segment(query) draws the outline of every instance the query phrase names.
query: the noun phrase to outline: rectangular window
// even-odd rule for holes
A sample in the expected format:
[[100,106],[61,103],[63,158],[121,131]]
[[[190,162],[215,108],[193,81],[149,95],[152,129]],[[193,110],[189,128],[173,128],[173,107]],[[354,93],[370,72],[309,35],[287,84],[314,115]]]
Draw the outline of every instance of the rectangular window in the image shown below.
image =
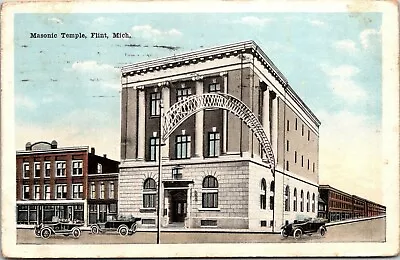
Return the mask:
[[302,124],[302,128],[301,133],[302,131],[302,136],[304,136],[304,124]]
[[216,227],[217,225],[217,220],[201,220],[201,226],[209,226]]
[[287,121],[287,131],[291,130],[290,129],[290,123],[288,119]]
[[144,193],[143,196],[143,207],[146,208],[155,208],[156,206],[156,194],[154,193]]
[[97,173],[100,174],[102,173],[102,164],[98,163],[97,166]]
[[182,100],[191,95],[191,88],[180,88],[182,89],[177,89],[176,96],[177,102],[181,101]]
[[297,151],[295,151],[294,156],[294,162],[297,163]]
[[101,183],[100,188],[100,197],[98,198],[103,199],[104,199],[105,195],[105,184],[103,183]]
[[286,170],[289,171],[289,161],[286,161]]
[[267,221],[265,220],[261,220],[260,223],[261,228],[262,227],[266,227],[267,225]]
[[188,135],[178,135],[180,136],[176,136],[176,142],[175,147],[176,157],[177,159],[181,159],[190,158],[191,154],[191,137]]
[[313,170],[312,168],[313,172],[315,172],[315,164],[314,162],[312,166]]
[[209,157],[218,157],[220,153],[220,134],[217,132],[212,132],[208,134],[209,146]]
[[304,164],[304,159],[302,155],[301,157],[301,165],[303,168]]
[[286,150],[289,151],[289,140],[287,140],[286,145]]
[[270,227],[273,227],[274,221],[272,219],[270,222]]
[[114,182],[110,182],[109,185],[109,199],[114,199],[114,187],[115,189],[114,185]]
[[35,185],[34,188],[34,199],[36,200],[40,200],[40,187],[39,185]]
[[95,199],[96,197],[96,187],[95,183],[91,183],[90,188],[90,195],[91,193],[90,197],[91,199]]
[[50,200],[51,198],[51,196],[50,185],[44,185],[44,199],[46,200]]
[[177,166],[177,168],[173,168],[172,171],[172,179],[182,179],[182,168],[178,168]]
[[66,199],[67,197],[67,185],[65,184],[59,184],[61,185],[56,185],[56,198],[59,199]]
[[40,178],[41,172],[40,162],[35,162],[34,165],[34,178]]
[[209,93],[211,93],[220,92],[221,90],[220,84],[218,83],[212,83],[214,84],[209,84]]
[[81,184],[73,184],[72,187],[73,195],[73,199],[82,199],[83,197],[83,185]]
[[310,167],[310,163],[308,158],[307,163],[307,168],[309,171]]
[[160,138],[158,137],[151,137],[150,140],[150,161],[156,161],[158,160],[159,146],[160,142]]
[[82,162],[83,161],[73,161],[72,164],[73,168],[72,166],[72,175],[75,176],[81,176],[83,175]]
[[28,185],[24,185],[23,188],[23,199],[30,199],[30,192],[29,187]]
[[23,178],[29,178],[30,176],[30,172],[29,163],[24,163],[23,166]]
[[109,213],[117,213],[117,204],[109,204]]
[[295,130],[297,130],[298,121],[296,117],[295,122]]
[[45,173],[45,178],[50,178],[51,174],[51,164],[50,162],[46,162],[44,163]]
[[202,197],[202,207],[205,208],[218,208],[218,192],[216,191],[208,191],[204,192],[203,190]]
[[59,177],[65,177],[66,175],[66,163],[65,161],[63,162],[56,162],[56,176]]
[[308,130],[308,141],[310,141],[310,130]]
[[150,107],[151,111],[150,112],[151,116],[159,116],[160,114],[160,108],[161,94],[160,92],[150,93]]

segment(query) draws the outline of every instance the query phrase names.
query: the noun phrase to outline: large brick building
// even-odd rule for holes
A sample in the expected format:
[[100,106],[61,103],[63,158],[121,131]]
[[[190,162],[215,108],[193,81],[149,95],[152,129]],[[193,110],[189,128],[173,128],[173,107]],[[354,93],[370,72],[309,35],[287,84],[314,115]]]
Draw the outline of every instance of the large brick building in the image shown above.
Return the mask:
[[71,220],[78,220],[86,223],[105,222],[106,217],[117,217],[118,183],[119,162],[106,158],[106,155],[100,156],[95,155],[94,147],[89,153],[89,147],[58,147],[56,140],[50,143],[41,141],[33,144],[27,142],[25,150],[16,152],[16,182],[17,224],[34,224],[44,222],[50,222],[56,219]]
[[[189,97],[197,94],[198,103],[187,104],[186,108],[196,112],[179,125],[167,125],[174,129],[162,148],[162,172],[161,199],[162,226],[210,227],[275,231],[284,223],[294,219],[297,214],[316,216],[318,199],[318,152],[320,122],[295,92],[282,74],[259,47],[252,40],[129,65],[122,68],[121,155],[119,186],[119,213],[123,215],[134,215],[142,217],[142,225],[152,225],[157,224],[158,180],[158,146],[160,142],[160,102],[166,112],[175,105],[184,104]],[[256,138],[255,131],[261,131],[255,127],[249,127],[232,110],[213,107],[195,107],[203,101],[201,95],[211,93],[232,96],[242,101],[257,119],[269,140],[274,154],[275,172],[271,171],[271,161],[265,161],[267,154],[261,149],[267,143]],[[170,117],[179,116],[179,111]]]

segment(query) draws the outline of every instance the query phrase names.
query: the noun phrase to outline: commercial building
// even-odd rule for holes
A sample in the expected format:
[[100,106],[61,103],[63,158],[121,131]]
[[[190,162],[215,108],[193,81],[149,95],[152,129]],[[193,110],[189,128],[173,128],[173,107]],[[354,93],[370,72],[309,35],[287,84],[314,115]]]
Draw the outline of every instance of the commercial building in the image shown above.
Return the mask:
[[[158,145],[162,142],[161,226],[183,226],[191,228],[205,227],[254,230],[277,231],[282,224],[295,218],[297,214],[317,216],[318,182],[319,120],[295,92],[283,75],[254,41],[246,41],[128,65],[122,68],[121,155],[119,182],[119,214],[141,216],[143,225],[153,226],[157,224],[158,188],[159,181],[158,168]],[[163,129],[160,135],[160,123]]]
[[330,221],[340,221],[350,219],[378,216],[386,214],[386,207],[377,203],[373,202],[361,197],[354,195],[352,195],[333,187],[328,185],[319,185],[319,194],[321,202],[319,208],[318,212],[318,216],[328,219]]
[[16,196],[17,224],[31,224],[51,222],[55,220],[68,220],[81,221],[87,224],[91,222],[105,221],[106,217],[116,217],[117,213],[119,162],[106,158],[106,155],[100,156],[95,155],[94,147],[89,153],[89,147],[58,147],[57,141],[47,142],[42,141],[32,144],[27,142],[25,150],[16,152]]

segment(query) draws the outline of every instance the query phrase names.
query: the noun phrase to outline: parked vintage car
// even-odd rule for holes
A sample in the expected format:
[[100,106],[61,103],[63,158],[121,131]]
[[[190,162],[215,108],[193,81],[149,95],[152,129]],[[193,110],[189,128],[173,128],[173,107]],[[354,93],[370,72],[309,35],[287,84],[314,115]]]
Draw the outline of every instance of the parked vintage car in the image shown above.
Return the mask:
[[44,223],[39,224],[34,227],[34,232],[36,237],[40,237],[44,239],[48,239],[51,235],[62,235],[67,236],[71,235],[75,238],[79,238],[81,234],[81,231],[80,227],[82,227],[84,223],[78,222],[71,222],[73,221],[66,222],[62,222],[58,221],[53,223],[43,224]]
[[325,224],[329,221],[326,219],[320,218],[298,217],[291,223],[289,223],[285,225],[281,228],[281,236],[285,238],[289,236],[293,236],[296,239],[300,239],[303,234],[307,234],[310,235],[313,233],[317,233],[323,236],[326,234],[327,230]]
[[136,233],[138,222],[142,219],[133,217],[128,219],[111,220],[104,223],[100,223],[92,224],[90,229],[92,234],[96,234],[103,233],[110,231],[114,231],[118,232],[121,236],[134,235],[132,234]]

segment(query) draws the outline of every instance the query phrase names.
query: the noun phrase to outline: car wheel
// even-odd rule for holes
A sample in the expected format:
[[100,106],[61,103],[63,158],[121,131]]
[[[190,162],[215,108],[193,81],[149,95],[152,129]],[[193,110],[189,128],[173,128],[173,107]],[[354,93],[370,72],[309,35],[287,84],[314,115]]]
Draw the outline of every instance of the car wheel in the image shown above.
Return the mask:
[[81,230],[79,228],[75,227],[74,227],[71,232],[74,238],[79,238],[81,234]]
[[122,236],[124,236],[128,235],[129,230],[127,226],[125,225],[121,225],[118,229],[118,233]]
[[135,223],[133,223],[131,227],[131,230],[132,234],[136,233],[137,228],[137,224]]
[[98,234],[99,232],[99,227],[96,225],[92,225],[91,229],[91,233],[94,234]]
[[288,234],[286,230],[284,229],[281,230],[281,235],[283,238],[287,238],[288,236]]
[[301,238],[302,234],[302,230],[300,229],[295,229],[293,233],[293,237],[296,239],[297,239]]
[[325,236],[325,235],[327,231],[325,227],[321,227],[319,232],[321,236]]
[[47,239],[51,236],[51,232],[52,233],[50,228],[43,228],[40,233],[40,234],[43,239]]
[[41,237],[41,229],[39,228],[35,228],[34,231],[36,237]]

